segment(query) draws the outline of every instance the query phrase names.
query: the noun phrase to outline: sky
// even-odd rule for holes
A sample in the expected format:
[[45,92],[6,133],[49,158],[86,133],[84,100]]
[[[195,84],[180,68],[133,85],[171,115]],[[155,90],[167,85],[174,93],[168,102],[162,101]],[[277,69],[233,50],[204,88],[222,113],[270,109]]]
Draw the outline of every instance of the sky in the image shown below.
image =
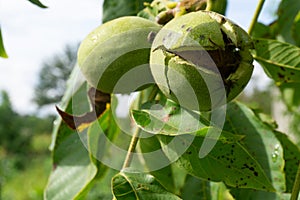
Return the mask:
[[[65,45],[78,43],[83,40],[88,33],[101,24],[102,8],[103,0],[41,0],[41,2],[49,8],[42,9],[32,4],[26,0],[0,0],[0,24],[5,47],[9,56],[8,60],[0,58],[0,90],[6,90],[10,97],[14,109],[21,114],[34,113],[37,108],[32,101],[34,94],[34,87],[38,82],[38,75],[43,63],[51,58],[55,55],[62,53]],[[228,0],[227,17],[238,24],[243,28],[247,30],[258,1],[259,0]],[[268,0],[265,5],[259,20],[266,23],[270,23],[279,0]],[[268,81],[266,77],[261,76],[263,73],[261,67],[255,67],[254,79],[257,83],[257,77],[262,85],[266,85]]]

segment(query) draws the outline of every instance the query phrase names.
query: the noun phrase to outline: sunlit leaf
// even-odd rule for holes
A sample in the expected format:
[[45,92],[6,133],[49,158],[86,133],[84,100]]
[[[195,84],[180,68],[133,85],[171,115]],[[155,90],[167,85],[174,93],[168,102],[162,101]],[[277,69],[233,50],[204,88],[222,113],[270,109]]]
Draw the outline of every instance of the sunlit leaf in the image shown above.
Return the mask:
[[151,2],[151,0],[105,0],[103,6],[103,15],[102,19],[103,23],[116,18],[124,16],[130,16],[137,15],[138,12],[144,8],[144,2]]
[[[95,177],[90,184],[92,187],[86,189],[86,199],[112,199],[112,196],[110,186],[112,177],[117,173],[117,171],[105,165],[101,161],[104,151],[110,147],[107,143],[106,137],[112,142],[117,137],[120,131],[113,118],[111,109],[106,109],[104,113],[99,117],[97,121],[94,121],[89,127],[87,131],[87,143],[89,155],[91,160],[97,168],[97,173]],[[76,199],[82,199],[82,195],[78,195]]]
[[77,133],[77,132],[72,131],[65,125],[61,125],[58,135],[64,135],[63,138],[58,141],[60,143],[56,147],[54,152],[53,165],[54,168],[49,178],[48,184],[45,193],[45,199],[73,199],[83,191],[85,187],[87,187],[97,173],[97,169],[95,165],[90,161],[88,152],[82,143]]
[[34,4],[40,7],[41,8],[46,8],[48,7],[43,4],[38,0],[27,0]]
[[7,58],[8,58],[8,56],[5,50],[2,37],[1,28],[0,26],[0,57]]
[[212,197],[211,200],[234,200],[234,199],[230,193],[229,189],[228,189],[224,183],[220,182],[210,182],[211,194]]
[[259,62],[263,67],[265,71],[270,78],[274,79],[277,84],[289,82],[300,82],[300,48],[294,46],[287,43],[280,42],[276,40],[260,39],[255,39],[255,51],[253,51],[253,55],[255,60]]
[[284,148],[283,149],[284,157],[285,161],[284,172],[285,170],[286,188],[286,192],[291,192],[293,187],[300,159],[300,148],[291,141],[288,137],[288,136],[282,133],[278,132],[276,132],[276,136],[279,140]]
[[284,83],[279,86],[279,88],[281,93],[281,97],[283,101],[285,104],[287,110],[286,111],[287,116],[290,116],[288,125],[289,135],[294,138],[294,142],[298,143],[299,146],[300,136],[300,128],[299,124],[300,116],[300,109],[299,111],[300,103],[300,84],[298,83]]
[[150,133],[157,133],[171,135],[177,135],[181,133],[193,132],[201,128],[208,126],[209,124],[208,120],[204,119],[206,118],[194,112],[182,108],[177,104],[169,100],[165,102],[148,102],[144,104],[140,110],[133,110],[132,115],[135,121],[141,128]]
[[[171,161],[175,161],[192,175],[209,180],[216,181],[222,181],[230,186],[240,188],[253,188],[261,190],[275,191],[271,183],[271,178],[266,174],[265,170],[269,173],[270,169],[265,169],[266,165],[259,163],[262,158],[256,158],[252,148],[245,147],[243,143],[245,139],[241,135],[247,138],[247,133],[240,132],[233,134],[229,132],[234,130],[228,128],[229,133],[224,130],[219,138],[210,138],[210,140],[214,140],[216,144],[212,151],[205,158],[199,159],[199,151],[204,139],[207,135],[207,131],[218,131],[213,127],[204,125],[207,123],[204,117],[200,117],[199,114],[181,109],[174,103],[168,102],[163,106],[158,104],[150,103],[144,105],[141,110],[137,112],[133,111],[133,117],[141,129],[151,133],[155,133],[161,143],[162,149],[167,156]],[[282,177],[280,173],[283,168],[281,150],[281,146],[274,136],[272,137],[267,134],[269,138],[265,139],[269,142],[278,142],[273,145],[279,145],[278,149],[271,149],[279,154],[278,161],[274,163],[279,167],[275,171],[276,176],[280,181]],[[234,118],[238,116],[239,124],[235,126],[240,126],[242,118],[232,111],[228,110]],[[248,122],[248,117],[253,118],[255,122],[259,121],[252,112],[253,116],[245,116],[244,121]],[[265,131],[270,131],[270,127],[261,123]],[[258,149],[265,146],[262,143]],[[268,151],[270,158],[272,158],[272,154]],[[214,172],[222,170],[222,173],[216,173]],[[181,125],[182,122],[187,124]],[[152,121],[146,123],[144,121]]]
[[[223,139],[217,140],[215,145],[211,152],[204,158],[199,158],[199,152],[207,132],[207,129],[202,129],[197,132],[195,136],[187,134],[174,137],[163,135],[157,135],[162,144],[162,148],[171,161],[176,156],[180,156],[176,163],[187,171],[192,175],[200,178],[212,181],[222,181],[229,186],[237,188],[254,188],[260,190],[267,190],[274,191],[273,187],[259,164],[251,154],[237,141],[233,141],[229,133],[223,132],[222,135]],[[217,172],[223,172],[221,173],[215,173]],[[227,140],[223,138],[228,138]]]
[[163,200],[179,200],[179,197],[171,193],[166,191],[155,179],[152,175],[141,173],[135,173],[121,172],[112,178],[112,190],[115,198],[119,200],[126,200],[130,199],[135,200],[141,199],[146,200],[158,199]]
[[[53,170],[50,175],[47,186],[45,190],[45,199],[75,199],[80,196],[84,196],[91,186],[91,183],[97,174],[98,170],[95,164],[90,159],[89,153],[79,137],[78,132],[71,129],[64,123],[63,124],[61,118],[57,118],[52,135],[53,138],[51,147],[53,159]],[[79,105],[79,108],[84,110],[88,109],[89,104],[86,93],[86,84],[84,84],[83,80],[77,77],[79,72],[77,67],[75,67],[70,79],[68,82],[68,88],[62,101],[61,106],[65,111],[71,113],[75,112],[73,106]]]
[[286,157],[284,153],[285,147],[282,142],[278,138],[276,133],[274,130],[276,127],[273,122],[269,117],[257,112],[253,112],[245,106],[239,103],[235,104],[231,103],[228,107],[228,121],[226,122],[225,129],[230,130],[234,129],[234,132],[241,134],[241,132],[247,135],[245,139],[241,142],[258,161],[266,173],[268,177],[272,182],[273,186],[276,188],[277,192],[260,191],[252,189],[231,189],[230,191],[236,199],[251,200],[257,199],[274,200],[289,199],[290,194],[284,194],[285,190],[285,183],[287,180],[286,171],[281,168],[286,166]]
[[255,113],[244,105],[240,103],[229,103],[227,109],[227,117],[224,129],[225,130],[235,134],[245,135],[245,138],[240,142],[247,150],[251,155],[259,164],[277,191],[285,191],[285,177],[283,169],[284,167],[283,149],[280,142],[276,137],[274,133],[274,129],[272,126],[265,123],[260,119],[262,118],[257,117],[257,113]]
[[[67,88],[64,95],[62,100],[59,104],[59,106],[63,111],[68,113],[77,114],[82,113],[89,109],[89,105],[88,100],[86,93],[86,89],[87,87],[86,83],[84,79],[80,78],[80,70],[78,66],[79,65],[76,65],[73,70],[67,82]],[[50,146],[50,150],[54,150],[57,140],[58,137],[62,137],[62,135],[58,135],[59,129],[63,122],[61,117],[58,117],[55,121],[52,134],[52,141]],[[73,106],[77,107],[76,108],[76,112],[73,108],[75,108]],[[69,130],[70,134],[73,131]],[[74,101],[74,106],[73,104]]]

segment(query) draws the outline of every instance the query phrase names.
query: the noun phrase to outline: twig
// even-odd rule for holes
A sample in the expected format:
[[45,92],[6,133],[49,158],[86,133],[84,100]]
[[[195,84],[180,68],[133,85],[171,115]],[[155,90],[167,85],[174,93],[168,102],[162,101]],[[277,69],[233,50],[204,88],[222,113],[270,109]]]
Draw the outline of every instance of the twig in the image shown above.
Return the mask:
[[255,25],[258,19],[260,13],[262,9],[263,5],[265,2],[265,0],[260,0],[257,6],[253,17],[250,25],[248,30],[248,34],[251,35],[253,31]]
[[[126,157],[124,161],[122,169],[124,169],[130,167],[131,162],[139,139],[139,135],[141,130],[138,126],[132,136],[128,150]],[[148,97],[148,101],[153,101],[155,98],[159,90],[157,86],[155,85],[154,85],[151,92],[150,93]],[[140,95],[139,103],[138,107],[140,106],[141,102],[141,97]]]
[[131,140],[128,150],[126,157],[124,161],[122,169],[128,168],[130,166],[133,156],[134,151],[135,151],[138,140],[139,139],[140,129],[138,126],[134,133]]

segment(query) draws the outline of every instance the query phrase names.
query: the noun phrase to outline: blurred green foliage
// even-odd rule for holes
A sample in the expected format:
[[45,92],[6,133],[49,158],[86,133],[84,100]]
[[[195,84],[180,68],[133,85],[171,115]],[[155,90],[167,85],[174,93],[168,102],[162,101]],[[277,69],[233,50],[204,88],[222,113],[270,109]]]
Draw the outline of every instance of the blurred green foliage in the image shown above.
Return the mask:
[[8,93],[5,91],[1,91],[0,94],[0,199],[7,200],[13,199],[18,200],[29,200],[42,199],[43,195],[43,189],[46,184],[48,175],[51,169],[51,162],[50,153],[48,149],[51,139],[51,130],[54,117],[52,116],[40,117],[33,115],[19,115],[13,108]]

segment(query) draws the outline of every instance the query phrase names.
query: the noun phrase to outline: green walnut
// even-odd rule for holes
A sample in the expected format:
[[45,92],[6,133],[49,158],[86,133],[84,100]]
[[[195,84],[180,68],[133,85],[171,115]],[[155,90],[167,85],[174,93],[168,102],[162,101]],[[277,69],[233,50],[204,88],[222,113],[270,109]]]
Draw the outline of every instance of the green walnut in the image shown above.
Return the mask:
[[[82,41],[78,51],[78,63],[82,73],[90,85],[105,93],[129,93],[132,88],[124,87],[126,86],[115,88],[116,85],[122,76],[132,69],[138,66],[145,65],[149,65],[149,61],[151,45],[147,37],[151,33],[159,32],[160,26],[153,22],[140,17],[130,16],[125,16],[105,23],[94,30]],[[138,74],[132,76],[131,86],[135,84],[134,78],[138,76],[143,76],[143,74]],[[149,72],[143,72],[152,75],[148,66]]]
[[150,57],[150,66],[153,77],[158,86],[164,95],[177,102],[184,107],[194,110],[207,111],[211,110],[228,102],[235,98],[244,88],[251,77],[253,70],[253,59],[250,53],[250,49],[254,48],[253,43],[250,37],[244,30],[222,15],[209,11],[196,11],[173,19],[164,26],[157,34],[153,42]]

